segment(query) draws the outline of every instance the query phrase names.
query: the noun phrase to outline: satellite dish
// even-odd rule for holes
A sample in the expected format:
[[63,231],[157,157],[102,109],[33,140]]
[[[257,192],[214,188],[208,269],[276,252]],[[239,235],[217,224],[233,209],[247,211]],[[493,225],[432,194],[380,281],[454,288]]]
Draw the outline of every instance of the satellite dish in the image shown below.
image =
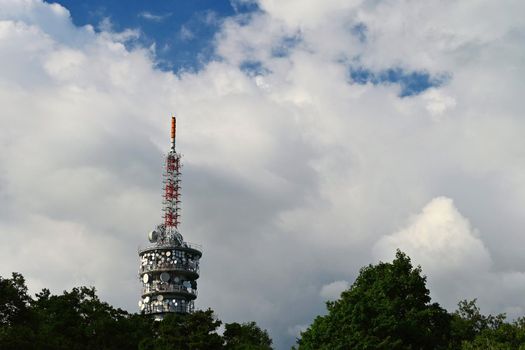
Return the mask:
[[144,274],[142,279],[144,283],[148,283],[149,279],[149,275],[148,274]]
[[147,295],[144,299],[145,304],[146,303],[149,303],[150,299],[149,295],[148,297]]
[[159,234],[158,233],[158,232],[154,230],[150,232],[149,231],[148,238],[151,243],[152,243],[156,242],[158,239]]
[[160,274],[160,280],[163,282],[168,282],[170,278],[170,277],[169,273],[165,272],[164,272]]
[[163,298],[163,295],[160,295],[160,293],[157,297],[157,301],[160,302],[162,302]]
[[171,254],[170,250],[169,252],[168,250],[166,253],[166,257],[167,255],[169,257]]

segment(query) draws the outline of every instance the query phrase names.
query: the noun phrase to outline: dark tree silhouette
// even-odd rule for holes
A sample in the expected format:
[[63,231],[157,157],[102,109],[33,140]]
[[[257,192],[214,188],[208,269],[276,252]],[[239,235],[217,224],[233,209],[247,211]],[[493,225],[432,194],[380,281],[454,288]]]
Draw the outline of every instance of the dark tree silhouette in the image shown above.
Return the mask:
[[0,277],[0,350],[23,350],[27,349],[50,350],[72,349],[87,350],[104,350],[137,349],[145,350],[250,349],[269,349],[272,342],[267,332],[260,329],[254,322],[241,325],[234,323],[225,325],[227,336],[218,335],[217,331],[222,322],[216,318],[212,310],[198,311],[191,314],[170,314],[160,322],[154,321],[149,317],[129,313],[121,309],[115,308],[98,298],[95,288],[81,287],[66,291],[61,295],[53,295],[45,288],[33,298],[28,295],[24,279],[21,274],[13,273],[12,278],[6,279]]
[[235,323],[226,324],[225,327],[224,337],[225,343],[225,349],[230,350],[267,350],[271,349],[272,341],[266,330],[262,330],[257,326],[255,322],[250,322],[241,324]]

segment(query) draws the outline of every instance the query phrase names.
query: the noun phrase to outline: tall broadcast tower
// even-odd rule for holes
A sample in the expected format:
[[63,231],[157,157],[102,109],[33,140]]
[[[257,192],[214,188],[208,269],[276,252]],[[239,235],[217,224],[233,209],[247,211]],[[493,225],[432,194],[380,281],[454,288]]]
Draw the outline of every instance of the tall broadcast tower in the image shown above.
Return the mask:
[[194,311],[194,301],[197,296],[197,280],[199,276],[199,261],[202,255],[202,250],[200,246],[185,242],[178,228],[180,221],[180,195],[181,155],[175,151],[176,119],[172,116],[171,133],[171,147],[166,157],[163,184],[163,215],[164,223],[158,225],[149,233],[148,238],[151,244],[139,251],[140,262],[139,275],[142,286],[142,295],[139,305],[141,313],[151,315],[160,320],[168,313],[189,313]]

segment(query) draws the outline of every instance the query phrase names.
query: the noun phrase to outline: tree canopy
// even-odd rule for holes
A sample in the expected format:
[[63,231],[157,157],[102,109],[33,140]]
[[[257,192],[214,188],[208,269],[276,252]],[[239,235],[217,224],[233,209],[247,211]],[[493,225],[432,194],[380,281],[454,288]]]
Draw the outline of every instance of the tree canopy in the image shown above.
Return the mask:
[[0,350],[50,349],[111,350],[124,349],[154,350],[255,349],[271,349],[272,342],[265,330],[261,330],[254,322],[243,324],[233,323],[225,325],[224,337],[217,332],[222,323],[210,309],[189,314],[170,314],[158,323],[149,317],[137,314],[133,314],[121,309],[115,308],[99,299],[94,288],[83,287],[75,288],[60,295],[53,295],[46,288],[32,298],[28,294],[23,275],[13,273],[12,278],[0,278]]
[[364,267],[351,287],[342,293],[339,300],[327,302],[327,315],[317,316],[311,325],[303,332],[297,341],[299,350],[328,349],[394,349],[420,350],[459,349],[464,350],[485,349],[525,349],[525,319],[519,319],[512,323],[505,323],[505,315],[489,316],[482,315],[474,300],[459,302],[459,309],[453,313],[449,313],[438,304],[431,302],[430,293],[426,286],[426,277],[422,275],[421,267],[412,267],[410,258],[398,250],[392,263],[381,263]]
[[266,330],[262,330],[257,326],[255,322],[250,322],[241,324],[237,323],[226,324],[225,327],[224,337],[227,350],[271,350],[272,341]]

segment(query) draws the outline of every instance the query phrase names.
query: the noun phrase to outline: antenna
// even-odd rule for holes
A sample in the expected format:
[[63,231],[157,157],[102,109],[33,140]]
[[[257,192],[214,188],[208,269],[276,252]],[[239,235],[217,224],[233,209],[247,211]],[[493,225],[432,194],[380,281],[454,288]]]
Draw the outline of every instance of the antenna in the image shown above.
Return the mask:
[[175,146],[176,128],[176,118],[177,117],[173,116],[171,118],[171,151],[175,151]]
[[181,155],[177,153],[175,148],[176,132],[176,119],[173,115],[171,118],[171,146],[166,158],[166,163],[164,177],[165,178],[164,183],[164,222],[167,230],[173,228],[177,229],[180,222],[179,220],[180,214],[179,215],[180,207],[180,193]]

